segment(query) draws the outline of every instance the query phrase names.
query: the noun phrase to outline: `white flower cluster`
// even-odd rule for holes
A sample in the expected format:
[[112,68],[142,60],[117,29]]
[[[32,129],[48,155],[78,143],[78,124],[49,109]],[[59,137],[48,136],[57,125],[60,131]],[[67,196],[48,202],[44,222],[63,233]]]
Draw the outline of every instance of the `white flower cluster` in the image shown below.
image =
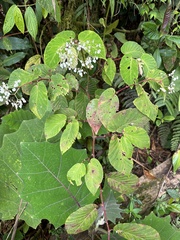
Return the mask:
[[168,89],[168,94],[174,93],[175,91],[175,83],[179,78],[177,75],[176,77],[174,76],[175,70],[174,70],[169,74],[168,75],[170,78],[171,76],[171,82],[169,86],[168,85],[167,90],[165,88],[161,87],[157,92],[163,91],[162,92],[166,93],[167,91]]
[[12,104],[10,105],[16,109],[21,108],[22,108],[23,104],[27,102],[26,101],[23,97],[19,99],[20,98],[17,98],[16,94],[18,90],[17,87],[18,87],[20,82],[21,82],[21,80],[17,80],[17,82],[16,80],[12,89],[9,89],[7,84],[3,82],[2,81],[2,85],[0,87],[0,103],[5,103],[7,105]]
[[[75,73],[82,77],[83,75],[87,73],[85,69],[91,69],[95,66],[92,65],[97,62],[98,58],[98,55],[101,53],[100,44],[94,44],[94,40],[91,41],[93,42],[87,41],[82,43],[80,42],[71,40],[71,41],[66,43],[65,48],[60,48],[57,53],[59,54],[60,62],[60,67],[63,68],[68,68],[66,69],[71,70]],[[96,49],[94,52],[96,55],[96,57],[92,57],[90,54],[91,50],[92,47]],[[82,52],[84,49],[84,53],[82,56]],[[88,57],[87,55],[88,53]]]
[[175,81],[178,80],[179,77],[177,75],[176,77],[174,76],[175,70],[173,70],[169,75],[171,78],[171,82],[169,86],[168,87],[168,93],[170,94],[174,92],[175,92]]

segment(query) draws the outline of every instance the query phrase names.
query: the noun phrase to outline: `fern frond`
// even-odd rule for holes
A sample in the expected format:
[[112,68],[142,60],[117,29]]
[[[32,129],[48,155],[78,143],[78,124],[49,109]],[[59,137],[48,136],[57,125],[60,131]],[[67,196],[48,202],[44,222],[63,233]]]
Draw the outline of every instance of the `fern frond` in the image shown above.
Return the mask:
[[178,115],[176,119],[174,121],[171,128],[172,128],[172,132],[171,145],[171,149],[172,151],[176,151],[180,143],[180,115]]
[[122,104],[123,108],[127,109],[128,108],[133,108],[135,107],[133,101],[138,97],[137,94],[136,90],[134,89],[125,89],[127,90],[119,94],[121,100],[120,103]]
[[164,122],[164,123],[159,126],[158,130],[158,134],[160,141],[162,147],[165,148],[169,148],[170,150],[171,146],[171,139],[172,135],[171,128],[171,123]]

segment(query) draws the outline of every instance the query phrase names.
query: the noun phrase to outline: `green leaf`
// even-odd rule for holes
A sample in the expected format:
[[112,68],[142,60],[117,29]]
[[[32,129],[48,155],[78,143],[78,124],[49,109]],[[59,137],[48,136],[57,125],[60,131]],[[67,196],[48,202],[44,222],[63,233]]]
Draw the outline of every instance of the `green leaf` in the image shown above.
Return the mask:
[[148,125],[149,120],[146,116],[136,109],[134,108],[128,108],[130,109],[123,110],[117,113],[112,117],[110,122],[108,124],[108,129],[109,131],[122,133],[123,129],[127,126],[131,125],[140,127],[144,127]]
[[178,150],[173,154],[172,161],[173,167],[173,171],[176,172],[180,166],[180,150]]
[[88,104],[86,110],[86,115],[87,121],[92,129],[95,133],[96,134],[98,133],[99,129],[100,129],[102,124],[97,114],[98,102],[100,100],[96,99],[92,99]]
[[173,227],[170,223],[171,221],[170,216],[162,217],[161,218],[156,216],[155,215],[152,211],[148,216],[144,217],[146,218],[140,221],[142,222],[140,223],[148,225],[152,227],[158,231],[160,235],[160,239],[163,240],[179,240],[180,238],[180,229]]
[[32,82],[35,78],[35,76],[30,72],[28,72],[22,69],[18,68],[19,69],[14,70],[10,75],[8,83],[8,87],[11,88],[13,88],[16,81],[19,80],[20,80],[19,87],[22,86],[27,83]]
[[154,122],[156,119],[158,112],[158,106],[153,104],[150,100],[147,94],[141,86],[140,85],[136,87],[137,92],[139,97],[134,100],[133,102],[137,109],[152,120]]
[[127,195],[135,191],[136,185],[138,181],[138,177],[132,174],[128,175],[125,175],[121,173],[116,172],[112,172],[108,174],[107,175],[107,181],[110,187],[114,190],[122,194],[126,194]]
[[119,40],[122,44],[123,43],[127,42],[126,38],[126,34],[125,33],[117,32],[113,35],[118,39],[118,42]]
[[34,12],[33,8],[29,6],[29,7],[26,8],[25,15],[25,20],[27,29],[29,33],[33,38],[35,40],[37,35],[38,29],[38,24],[37,20],[36,15]]
[[73,121],[68,123],[65,129],[62,134],[60,141],[60,148],[63,155],[70,147],[71,149],[71,147],[75,140],[78,135],[79,131],[79,123],[75,118]]
[[89,229],[92,225],[93,223],[96,219],[98,214],[96,209],[97,205],[93,204],[90,204],[80,208],[76,211],[71,214],[67,219],[65,225],[66,231],[67,229],[68,234],[76,234],[84,231]]
[[2,124],[4,124],[10,127],[8,128],[12,130],[14,131],[18,130],[18,129],[23,121],[25,120],[29,120],[34,118],[34,116],[30,111],[21,109],[20,110],[9,113],[9,114],[2,117]]
[[[44,122],[38,119],[28,120],[22,121],[22,123],[17,131],[13,133],[4,135],[2,148],[0,148],[0,170],[1,168],[0,175],[1,189],[0,200],[1,212],[4,219],[12,219],[16,215],[19,208],[20,200],[20,194],[23,187],[23,182],[21,178],[18,174],[18,171],[21,169],[22,165],[20,158],[21,157],[20,146],[21,142],[31,141],[29,142],[38,141],[45,141],[43,134]],[[26,204],[23,200],[21,207],[23,208]]]
[[12,5],[8,10],[6,14],[3,26],[3,31],[4,35],[10,31],[11,31],[11,30],[13,27],[15,23],[14,16],[15,9],[18,7],[16,5]]
[[16,53],[15,53],[6,58],[2,61],[2,65],[5,66],[10,66],[22,60],[26,55],[26,53],[22,52],[18,52]]
[[77,91],[79,88],[79,82],[78,81],[73,74],[69,73],[68,72],[65,76],[67,83],[68,81],[69,86],[69,90],[75,89]]
[[30,109],[35,115],[37,117],[40,119],[44,116],[49,107],[49,102],[47,94],[47,90],[45,84],[42,82],[38,82],[32,89],[30,93],[29,103],[29,107]]
[[114,62],[111,58],[110,59],[109,57],[105,63],[102,73],[102,77],[105,82],[109,85],[111,86],[115,76],[116,70],[116,66]]
[[155,60],[152,55],[145,53],[144,52],[141,56],[141,60],[143,65],[142,64],[143,68],[143,69],[145,76],[147,75],[148,71],[153,70],[151,69],[155,69],[157,68],[157,64]]
[[76,111],[78,115],[78,119],[80,119],[85,121],[86,119],[86,108],[88,104],[89,100],[88,96],[84,92],[80,91],[82,92],[79,92],[76,96],[74,100],[76,101],[74,101],[75,107],[75,111]]
[[126,55],[124,55],[121,60],[120,65],[120,72],[121,76],[126,84],[128,85],[132,85],[137,80],[139,72],[138,69],[138,62],[130,56]]
[[116,94],[115,95],[115,90],[113,88],[109,88],[105,90],[101,95],[98,102],[98,109],[97,111],[98,117],[104,126],[109,130],[108,127],[109,122],[116,112],[118,110],[119,106],[119,100]]
[[161,239],[158,232],[153,228],[152,227],[141,224],[133,223],[124,223],[122,224],[117,224],[114,228],[113,230],[121,236],[122,236],[128,240],[152,240],[156,239],[157,240],[161,240]]
[[46,119],[45,125],[45,129],[44,129],[45,131],[46,139],[52,138],[53,137],[59,133],[62,128],[63,128],[66,122],[67,117],[65,116],[67,115],[61,114],[56,114],[52,115]]
[[157,48],[154,53],[153,56],[156,61],[157,67],[159,68],[161,66],[162,60],[160,53],[159,48]]
[[28,49],[33,47],[30,44],[28,39],[27,38],[23,39],[15,37],[5,37],[7,38],[0,39],[0,49],[9,50],[23,50]]
[[125,55],[132,58],[140,58],[141,56],[144,52],[143,48],[137,43],[132,41],[129,41],[125,42],[121,48],[121,52]]
[[148,135],[146,131],[142,128],[137,127],[133,126],[129,126],[125,128],[124,127],[123,135],[135,146],[142,149],[145,148],[149,148],[150,146],[150,140]]
[[[113,31],[113,29],[115,29],[117,26],[119,22],[119,19],[116,20],[112,23],[106,27],[104,32],[105,35],[111,34],[110,33]],[[111,0],[112,1],[112,0]],[[114,1],[114,0],[113,1]]]
[[133,151],[133,147],[131,143],[127,138],[123,137],[120,139],[116,136],[118,135],[113,135],[110,141],[108,154],[108,158],[110,162],[110,163],[115,169],[121,173],[126,174],[130,174],[132,170],[133,166],[133,162],[127,158],[131,158],[132,156]]
[[24,25],[24,21],[21,10],[16,6],[14,9],[14,21],[19,31],[24,34],[24,27],[25,29]]
[[106,215],[108,220],[109,220],[115,224],[116,222],[116,218],[120,218],[121,217],[120,212],[121,211],[120,208],[120,204],[117,204],[117,200],[115,198],[112,190],[111,189],[107,198],[104,203],[104,207],[106,211]]
[[52,101],[55,101],[56,98],[61,95],[66,95],[69,91],[69,85],[66,80],[64,76],[58,73],[54,74],[56,75],[52,75],[50,84],[49,85],[48,92],[49,96]]
[[157,23],[152,22],[144,22],[142,25],[142,29],[145,31],[143,31],[145,36],[150,39],[153,40],[159,40],[160,38],[160,32],[158,29],[159,26],[155,24]]
[[103,42],[100,36],[96,32],[89,30],[84,30],[86,31],[82,31],[78,36],[78,38],[81,44],[85,44],[86,48],[87,48],[87,52],[93,57],[102,58],[102,59],[106,59],[106,50]]
[[101,165],[97,159],[93,158],[92,158],[88,164],[87,167],[87,172],[85,176],[85,182],[87,187],[92,194],[95,195],[100,186],[101,183],[103,179],[103,170]]
[[62,50],[65,46],[68,41],[69,43],[71,39],[74,39],[75,35],[76,34],[72,31],[63,31],[59,33],[47,44],[47,45],[45,49],[44,56],[44,61],[47,66],[51,68],[55,68],[61,60],[60,56],[59,55],[59,50]]
[[23,179],[24,186],[23,191],[20,197],[26,202],[28,203],[21,217],[29,226],[36,228],[41,221],[41,219],[48,219],[56,228],[64,224],[67,218],[70,214],[81,206],[92,203],[96,198],[90,194],[84,182],[80,187],[70,184],[67,178],[67,172],[74,164],[82,162],[87,157],[86,150],[81,150],[71,149],[62,156],[62,155],[59,149],[59,144],[54,144],[47,142],[21,142],[22,163],[22,167],[18,175]]
[[71,167],[67,173],[68,182],[69,180],[72,185],[74,183],[71,181],[75,181],[77,186],[80,186],[82,184],[82,180],[81,179],[86,173],[86,168],[84,163],[77,163]]

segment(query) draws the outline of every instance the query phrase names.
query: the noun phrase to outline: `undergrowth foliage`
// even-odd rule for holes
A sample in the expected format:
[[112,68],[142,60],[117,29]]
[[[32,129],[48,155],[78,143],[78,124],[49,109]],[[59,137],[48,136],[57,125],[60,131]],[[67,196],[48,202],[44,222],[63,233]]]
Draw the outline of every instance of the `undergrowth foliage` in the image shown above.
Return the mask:
[[[180,123],[179,112],[180,108],[179,85],[179,66],[173,69],[161,67],[160,58],[165,56],[160,46],[152,53],[136,42],[124,40],[118,50],[122,56],[117,64],[115,59],[108,55],[104,40],[99,34],[91,30],[83,30],[78,35],[72,30],[63,30],[58,33],[46,44],[43,56],[37,55],[33,56],[24,68],[16,68],[10,72],[6,82],[1,80],[0,91],[0,105],[5,106],[10,104],[15,110],[2,117],[1,127],[0,172],[1,189],[0,198],[0,210],[3,220],[12,219],[16,214],[30,226],[36,228],[42,219],[46,219],[57,228],[65,224],[65,228],[68,234],[77,234],[91,228],[95,231],[105,232],[101,225],[106,225],[108,239],[112,236],[118,235],[127,239],[161,239],[158,231],[148,225],[131,222],[127,223],[120,223],[122,209],[117,196],[126,196],[132,199],[133,194],[138,187],[138,177],[132,173],[134,149],[150,149],[149,124],[153,123],[161,127],[159,132],[165,140],[166,129],[161,124],[173,121],[171,125],[172,132],[171,149],[176,151],[172,162],[175,171],[180,167],[180,150],[178,150],[180,139]],[[38,20],[32,7],[26,8],[24,22],[22,13],[17,5],[12,5],[7,12],[2,33],[7,34],[15,24],[19,31],[24,33],[25,24],[30,34],[35,41],[38,31]],[[168,48],[172,44],[177,52],[180,42],[175,36],[163,33]],[[145,35],[156,42],[156,38],[149,35],[151,28],[153,35],[157,33],[149,21],[141,27],[146,31]],[[41,7],[43,7],[59,21],[58,6],[51,9],[41,5],[43,1],[38,1]],[[136,219],[140,219],[139,210],[133,207],[135,200],[133,200],[128,211]],[[127,93],[123,93],[124,89],[128,89]],[[105,171],[105,165],[109,166]],[[103,149],[103,144],[107,146]],[[29,21],[33,20],[34,24]]]

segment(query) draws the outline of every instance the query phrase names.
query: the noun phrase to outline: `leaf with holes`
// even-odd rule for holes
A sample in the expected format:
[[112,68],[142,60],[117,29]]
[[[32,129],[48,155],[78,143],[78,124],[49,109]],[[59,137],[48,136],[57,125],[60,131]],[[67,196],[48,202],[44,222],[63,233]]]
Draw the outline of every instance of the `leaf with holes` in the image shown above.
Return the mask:
[[127,138],[123,137],[122,136],[120,140],[116,135],[113,135],[110,141],[108,154],[108,158],[110,162],[110,163],[115,169],[121,173],[126,174],[130,174],[133,167],[133,162],[127,158],[131,158],[132,156],[133,151],[133,147],[131,143]]
[[138,64],[137,60],[134,59],[130,56],[124,55],[121,60],[120,65],[120,73],[122,78],[126,84],[130,86],[130,85],[135,84],[133,83],[137,80],[139,72],[138,68]]
[[92,194],[95,195],[103,179],[103,171],[102,166],[97,159],[93,158],[92,158],[88,164],[87,167],[87,174],[85,176],[85,182],[87,187]]
[[94,131],[96,135],[97,134],[102,124],[97,114],[98,103],[98,99],[92,99],[88,104],[86,110],[86,115],[87,121],[91,127],[93,131]]
[[141,224],[133,223],[124,223],[122,224],[117,224],[114,228],[113,230],[121,236],[127,239],[128,240],[155,240],[153,239],[161,240],[159,233],[153,228],[149,226]]
[[71,149],[63,155],[61,153],[59,149],[59,144],[44,142],[21,142],[22,163],[22,167],[19,173],[19,175],[23,181],[24,185],[23,191],[20,197],[26,202],[28,203],[21,219],[25,220],[28,225],[36,228],[41,221],[41,219],[47,219],[56,227],[58,227],[65,223],[65,221],[69,215],[80,207],[93,202],[95,198],[88,190],[84,182],[80,187],[70,184],[67,178],[67,172],[74,164],[82,162],[87,157],[86,150],[81,150]]
[[97,205],[93,204],[90,204],[80,208],[76,211],[71,214],[67,219],[65,225],[66,231],[67,229],[68,234],[76,234],[84,231],[89,229],[92,225],[96,219],[98,214],[97,211]]
[[71,147],[75,140],[78,135],[79,131],[79,123],[75,118],[73,121],[68,123],[65,129],[62,134],[60,141],[60,148],[63,155],[70,147]]

